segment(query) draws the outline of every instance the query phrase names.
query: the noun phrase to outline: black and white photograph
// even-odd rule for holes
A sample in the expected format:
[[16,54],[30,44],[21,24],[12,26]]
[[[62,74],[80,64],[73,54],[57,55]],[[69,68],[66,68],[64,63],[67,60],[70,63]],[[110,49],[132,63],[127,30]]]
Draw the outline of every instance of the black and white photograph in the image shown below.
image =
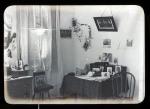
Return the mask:
[[[82,6],[74,5],[13,5],[6,8],[4,14],[4,93],[5,101],[9,104],[136,104],[141,102],[144,100],[145,92],[145,63],[144,44],[145,46],[144,37],[144,11],[140,6],[132,5],[86,5]],[[118,44],[129,46],[125,49],[121,48],[117,49]],[[134,39],[134,45],[132,40],[128,39]]]
[[132,47],[133,43],[133,40],[127,39],[127,47]]
[[72,34],[71,36],[72,33],[72,30],[70,29],[60,29],[60,34],[61,38],[71,38]]
[[107,72],[108,72],[111,74],[109,75],[113,75],[112,67],[107,67]]
[[106,48],[111,48],[111,40],[109,39],[104,39],[103,42],[103,47]]
[[103,53],[102,57],[102,61],[107,62],[112,62],[112,53]]
[[121,66],[117,65],[115,67],[115,73],[117,73],[121,72]]

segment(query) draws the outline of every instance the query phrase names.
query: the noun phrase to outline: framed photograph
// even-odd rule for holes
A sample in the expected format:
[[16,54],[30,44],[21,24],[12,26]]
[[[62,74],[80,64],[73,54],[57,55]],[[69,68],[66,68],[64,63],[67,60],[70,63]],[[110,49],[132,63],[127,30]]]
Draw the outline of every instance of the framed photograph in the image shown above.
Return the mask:
[[103,53],[102,57],[102,61],[105,62],[112,62],[112,53]]
[[127,47],[132,47],[133,43],[133,40],[127,39]]
[[104,70],[104,66],[100,66],[99,70],[100,68],[100,72],[103,72]]
[[60,29],[60,34],[61,38],[71,38],[72,34],[72,33],[71,29]]
[[110,16],[106,17],[94,17],[94,20],[97,27],[98,31],[117,31],[117,29],[113,16]]
[[110,78],[110,73],[108,72],[101,72],[101,76],[106,78]]
[[121,66],[115,66],[115,73],[117,73],[121,72]]
[[111,39],[104,39],[103,42],[103,48],[111,48]]
[[113,75],[112,68],[113,67],[107,67],[107,72],[111,73],[109,74],[112,75]]
[[116,56],[114,59],[114,64],[117,65],[118,65],[118,58]]

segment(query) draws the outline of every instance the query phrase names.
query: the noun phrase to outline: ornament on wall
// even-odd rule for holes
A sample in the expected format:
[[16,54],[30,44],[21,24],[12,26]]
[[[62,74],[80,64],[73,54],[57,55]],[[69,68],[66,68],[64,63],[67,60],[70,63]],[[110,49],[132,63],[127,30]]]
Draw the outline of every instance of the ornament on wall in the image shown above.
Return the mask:
[[112,53],[103,53],[102,57],[102,61],[105,62],[112,62]]
[[133,40],[129,39],[128,38],[126,43],[127,47],[132,47],[133,45]]
[[91,41],[90,40],[86,38],[86,39],[83,46],[84,50],[87,51],[91,45]]
[[111,39],[104,39],[103,42],[103,48],[111,48]]
[[100,62],[102,61],[102,57],[100,55],[98,58]]
[[85,36],[84,40],[85,41],[83,45],[84,50],[87,51],[91,45],[91,40],[92,38],[91,33],[91,29],[90,25],[86,24],[80,24],[77,20],[76,18],[72,18],[72,30],[74,34],[75,32],[75,36],[77,36],[78,37],[80,42],[81,42],[81,38],[83,38],[84,37],[83,33],[85,32],[83,28],[82,29],[83,26],[87,28],[88,30],[88,35]]
[[98,31],[112,31],[113,32],[118,31],[114,20],[113,16],[110,16],[106,17],[94,17],[94,20],[97,27]]
[[117,65],[118,65],[118,58],[115,57],[114,60],[114,64]]

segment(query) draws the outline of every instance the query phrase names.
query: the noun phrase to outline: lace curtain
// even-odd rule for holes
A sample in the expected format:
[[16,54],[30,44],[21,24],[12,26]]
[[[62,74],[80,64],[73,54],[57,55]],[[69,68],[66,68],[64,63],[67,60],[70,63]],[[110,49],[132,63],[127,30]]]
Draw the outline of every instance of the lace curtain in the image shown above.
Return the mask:
[[18,6],[17,9],[17,22],[18,20],[17,27],[17,33],[19,42],[18,57],[20,54],[24,65],[27,64],[30,66],[30,69],[35,70],[42,70],[46,71],[46,70],[50,71],[51,69],[51,42],[52,38],[51,21],[51,14],[50,7],[46,6]]
[[59,96],[59,89],[60,89],[63,78],[62,67],[60,44],[60,13],[59,9],[60,10],[58,6],[19,6],[21,7],[17,7],[18,18],[17,19],[18,23],[17,27],[18,27],[17,33],[20,39],[20,51],[24,64],[29,64],[30,68],[34,68],[34,70],[45,70],[47,79],[50,84],[54,85],[54,88],[52,92],[51,91],[52,96]]

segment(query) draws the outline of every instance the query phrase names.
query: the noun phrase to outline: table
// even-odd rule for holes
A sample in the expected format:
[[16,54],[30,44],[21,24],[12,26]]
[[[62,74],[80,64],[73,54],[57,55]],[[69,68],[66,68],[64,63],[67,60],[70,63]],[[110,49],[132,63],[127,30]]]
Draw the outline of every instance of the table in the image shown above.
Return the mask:
[[62,87],[61,85],[60,91],[61,95],[65,97],[70,97],[74,96],[84,98],[106,98],[111,97],[113,96],[112,83],[111,79],[105,79],[104,81],[98,82],[100,81],[91,80],[87,80],[82,78],[73,76],[71,75],[66,75],[63,80]]
[[5,78],[5,82],[6,86],[5,84],[6,89],[5,91],[7,92],[8,96],[14,99],[18,98],[21,99],[27,99],[32,98],[32,85],[33,77],[31,76],[20,76],[22,77],[14,78]]

